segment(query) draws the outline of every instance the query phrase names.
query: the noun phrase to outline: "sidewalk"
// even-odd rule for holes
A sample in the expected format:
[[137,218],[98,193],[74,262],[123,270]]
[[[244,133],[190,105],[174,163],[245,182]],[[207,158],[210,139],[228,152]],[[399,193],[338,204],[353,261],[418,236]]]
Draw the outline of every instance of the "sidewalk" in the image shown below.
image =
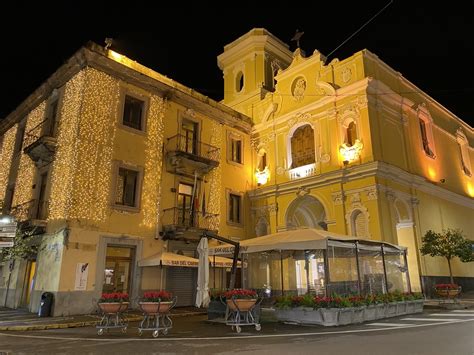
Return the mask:
[[[100,321],[101,317],[99,314],[79,315],[59,317],[38,317],[36,313],[31,313],[23,309],[12,309],[0,307],[0,331],[19,331],[38,330],[83,327],[96,325]],[[206,314],[208,310],[192,307],[181,307],[172,309],[171,313],[171,317],[177,317],[202,314]],[[125,319],[129,322],[143,320],[143,314],[137,310],[130,310],[125,313]]]

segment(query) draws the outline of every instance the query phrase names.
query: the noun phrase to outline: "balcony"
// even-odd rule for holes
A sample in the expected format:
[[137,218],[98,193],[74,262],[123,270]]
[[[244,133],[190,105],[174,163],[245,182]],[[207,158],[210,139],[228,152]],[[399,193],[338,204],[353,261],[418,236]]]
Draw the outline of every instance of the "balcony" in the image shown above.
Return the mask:
[[45,200],[30,200],[30,201],[12,207],[10,213],[19,223],[19,228],[23,231],[35,230],[35,234],[40,234],[44,232],[46,226],[49,209],[49,201]]
[[194,236],[199,237],[204,230],[217,230],[217,214],[207,213],[203,213],[200,211],[192,211],[188,208],[182,208],[174,207],[163,210],[162,221],[163,231],[169,236],[178,236],[186,233],[186,237],[190,237]]
[[167,163],[167,171],[177,174],[193,176],[196,171],[201,175],[208,173],[211,170],[219,165],[220,153],[220,149],[200,141],[194,140],[181,134],[176,135],[167,139],[166,147]]
[[56,148],[56,139],[53,134],[54,130],[53,119],[46,119],[35,127],[25,134],[24,147],[24,153],[27,154],[34,161],[35,165],[39,168],[48,164],[53,161]]

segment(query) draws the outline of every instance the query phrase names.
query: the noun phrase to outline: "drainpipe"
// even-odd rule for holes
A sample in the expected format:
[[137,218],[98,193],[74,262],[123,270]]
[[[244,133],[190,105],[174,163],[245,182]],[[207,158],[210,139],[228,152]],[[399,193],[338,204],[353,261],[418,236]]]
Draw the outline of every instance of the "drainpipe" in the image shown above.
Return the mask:
[[14,259],[10,261],[9,266],[9,274],[7,283],[7,287],[5,295],[4,306],[5,307],[7,306],[7,302],[9,290],[10,283],[11,279],[11,275],[14,268],[15,263],[15,259]]

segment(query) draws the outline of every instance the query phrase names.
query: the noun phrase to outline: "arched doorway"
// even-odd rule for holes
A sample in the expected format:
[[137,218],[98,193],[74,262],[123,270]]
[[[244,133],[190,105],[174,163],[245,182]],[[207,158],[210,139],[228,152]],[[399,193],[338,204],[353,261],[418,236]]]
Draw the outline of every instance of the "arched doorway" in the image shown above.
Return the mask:
[[288,229],[303,227],[313,228],[327,230],[326,213],[323,205],[318,199],[312,196],[304,196],[296,199],[291,203],[287,210],[286,217],[286,224]]

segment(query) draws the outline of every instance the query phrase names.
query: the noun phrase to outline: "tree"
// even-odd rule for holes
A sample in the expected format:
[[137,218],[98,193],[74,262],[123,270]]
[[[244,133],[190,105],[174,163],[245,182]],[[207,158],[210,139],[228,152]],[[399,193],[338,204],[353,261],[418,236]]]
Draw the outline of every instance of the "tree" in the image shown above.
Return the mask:
[[38,252],[38,246],[32,243],[31,234],[25,234],[21,232],[19,228],[18,228],[14,239],[14,243],[13,247],[4,248],[0,249],[0,260],[4,261],[11,260],[18,258],[27,258],[34,255]]
[[472,246],[473,242],[465,238],[460,229],[452,229],[448,228],[447,230],[443,230],[443,233],[437,233],[429,229],[425,234],[422,240],[422,246],[420,250],[423,255],[438,256],[445,257],[448,263],[450,276],[450,282],[454,284],[451,266],[451,260],[456,257],[459,257],[462,262],[474,261]]

